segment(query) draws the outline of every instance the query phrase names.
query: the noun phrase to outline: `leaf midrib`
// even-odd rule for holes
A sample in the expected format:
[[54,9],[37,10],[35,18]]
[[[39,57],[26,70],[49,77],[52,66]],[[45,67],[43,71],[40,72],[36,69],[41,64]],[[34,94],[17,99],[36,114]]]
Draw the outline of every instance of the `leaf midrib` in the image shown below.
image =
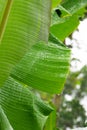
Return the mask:
[[0,24],[0,43],[1,41],[3,37],[3,36],[6,26],[8,19],[10,11],[12,6],[13,0],[7,0],[7,4],[5,8],[5,10],[3,15],[2,20]]

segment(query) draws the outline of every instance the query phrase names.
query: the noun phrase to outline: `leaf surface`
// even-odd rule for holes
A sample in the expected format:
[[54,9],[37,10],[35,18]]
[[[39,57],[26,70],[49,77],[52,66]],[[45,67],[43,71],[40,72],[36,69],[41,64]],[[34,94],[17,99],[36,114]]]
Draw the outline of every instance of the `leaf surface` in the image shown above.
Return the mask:
[[22,57],[29,49],[32,45],[41,40],[47,42],[48,40],[48,36],[50,21],[50,0],[42,0],[44,1],[40,0],[34,1],[36,0],[0,0],[0,86],[1,86],[8,76],[11,70],[15,64],[19,62]]
[[[9,78],[5,83],[3,87],[1,87],[0,92],[0,104],[2,107],[7,117],[10,122],[10,123],[14,130],[42,130],[47,119],[47,117],[53,109],[48,105],[44,103],[41,99],[37,97],[27,88],[14,80],[15,79]],[[0,119],[1,127],[2,128],[4,128],[5,127],[3,123]],[[13,130],[11,129],[0,129],[3,130]],[[0,118],[2,114],[0,110]],[[4,118],[4,115],[2,115],[2,118]],[[6,123],[6,122],[7,121],[3,122]]]
[[64,41],[64,39],[70,35],[75,29],[76,31],[76,29],[79,24],[79,17],[80,17],[84,14],[83,10],[84,12],[84,8],[87,4],[87,0],[76,0],[78,1],[74,0],[70,1],[69,0],[65,0],[63,3],[53,10],[52,17],[52,21],[50,30],[51,30],[52,35],[53,35],[59,39],[59,40]]
[[52,0],[52,8],[54,8],[59,5],[59,3],[63,0]]
[[10,124],[2,108],[1,107],[0,105],[0,130],[13,130],[13,129]]
[[57,114],[56,116],[56,111],[53,111],[49,116],[45,125],[45,126],[44,130],[56,130],[56,120],[57,116],[56,118]]
[[62,44],[58,42],[58,44],[49,43],[49,44],[42,43],[40,42],[33,46],[29,51],[22,59],[19,63],[13,70],[11,76],[16,79],[26,84],[31,87],[33,87],[42,91],[44,91],[50,93],[61,93],[63,89],[64,82],[66,78],[68,71],[69,67],[70,55],[70,51],[67,47],[63,46],[62,45]]
[[68,11],[72,14],[76,13],[77,11],[78,13],[78,9],[79,10],[87,5],[87,0],[75,0],[69,1],[71,0],[65,0],[61,5]]
[[7,3],[6,0],[1,0],[0,3],[0,24],[2,19],[4,12],[5,8]]
[[64,39],[68,36],[75,30],[76,30],[77,26],[79,25],[79,21],[77,16],[75,16],[75,15],[63,18],[58,18],[57,14],[55,14],[55,12],[53,17],[57,17],[52,19],[56,19],[55,24],[54,22],[52,26],[51,24],[50,30],[52,34],[53,35],[59,39],[59,40],[64,41]]

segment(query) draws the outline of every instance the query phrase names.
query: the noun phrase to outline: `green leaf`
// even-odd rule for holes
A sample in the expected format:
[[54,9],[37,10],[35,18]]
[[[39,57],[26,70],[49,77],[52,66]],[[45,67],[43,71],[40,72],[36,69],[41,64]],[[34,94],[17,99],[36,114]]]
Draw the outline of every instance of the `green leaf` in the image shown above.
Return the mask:
[[72,14],[74,14],[79,11],[79,10],[87,5],[87,0],[70,0],[72,1],[68,0],[66,0],[62,3],[64,4],[61,4],[64,8]]
[[0,3],[0,24],[1,22],[5,8],[7,3],[6,0],[1,0]]
[[53,111],[49,116],[47,122],[46,122],[44,130],[56,130],[56,120],[57,114],[56,116],[56,111]]
[[[79,16],[80,18],[83,14],[84,8],[87,4],[87,0],[76,0],[68,1],[70,0],[65,0],[65,1],[54,10],[53,9],[52,18],[52,22],[51,27],[50,29],[52,34],[59,39],[59,40],[64,41],[64,39],[70,35],[75,29],[76,31],[76,29],[79,24]],[[60,17],[59,14],[56,13],[55,10],[58,10],[60,13]]]
[[10,124],[2,108],[1,107],[0,105],[0,130],[13,130],[13,129]]
[[50,33],[49,38],[49,42],[56,44],[61,47],[61,46],[66,48],[66,45],[63,43],[58,39],[56,38],[58,37],[56,37]]
[[52,0],[52,8],[54,8],[59,5],[59,3],[63,0]]
[[64,41],[64,39],[68,36],[75,30],[76,30],[77,26],[79,25],[79,21],[77,16],[75,15],[74,15],[67,17],[63,18],[59,18],[55,12],[54,12],[53,16],[54,14],[53,19],[57,19],[54,21],[56,22],[52,24],[50,28],[50,31],[52,34],[53,35],[59,39],[59,40]]
[[40,0],[0,0],[0,87],[7,78],[8,77],[11,70],[20,60],[33,44],[37,43],[36,42],[41,40],[47,42],[48,40],[48,36],[50,21],[50,11],[51,9],[50,0],[43,0],[43,2]]
[[31,87],[33,87],[42,91],[44,91],[50,93],[61,93],[63,89],[64,83],[65,80],[68,72],[69,67],[70,51],[67,47],[60,45],[62,44],[58,42],[58,44],[48,43],[50,44],[41,43],[41,42],[39,43],[34,45],[29,51],[22,59],[19,63],[13,70],[11,76],[20,81],[26,84]]
[[[0,104],[2,107],[12,126],[14,130],[42,130],[46,121],[48,116],[53,109],[48,105],[46,104],[40,99],[33,94],[29,89],[24,86],[23,86],[14,80],[15,79],[9,78],[5,83],[3,87],[1,87],[0,92]],[[0,121],[2,128],[5,127],[2,121],[0,119]],[[7,129],[0,129],[3,130],[9,130]],[[1,112],[0,110],[0,114],[1,116]]]
[[60,17],[65,17],[71,15],[70,12],[67,11],[63,6],[59,5],[56,9],[57,10],[59,10],[61,14],[60,13]]

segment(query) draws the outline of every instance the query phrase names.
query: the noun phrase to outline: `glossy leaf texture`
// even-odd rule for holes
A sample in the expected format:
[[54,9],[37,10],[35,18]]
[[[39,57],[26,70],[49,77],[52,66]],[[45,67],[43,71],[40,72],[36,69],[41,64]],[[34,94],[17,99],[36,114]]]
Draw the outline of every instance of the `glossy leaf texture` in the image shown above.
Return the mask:
[[[8,117],[8,119],[10,123],[14,130],[42,130],[47,119],[47,117],[53,110],[49,105],[44,103],[41,99],[37,97],[33,94],[32,94],[30,90],[16,81],[10,77],[9,78],[5,83],[3,87],[1,87],[0,92],[0,106],[1,104],[2,108],[3,109],[0,108],[0,130],[11,130],[13,129],[10,129],[9,124],[7,121],[7,120],[6,116]],[[4,110],[5,115],[4,113],[3,115],[2,109]],[[3,128],[5,129],[2,129]]]
[[59,39],[59,40],[64,41],[64,39],[68,36],[75,30],[76,30],[76,29],[79,24],[79,16],[80,18],[83,13],[84,9],[83,9],[87,4],[87,0],[80,0],[82,1],[78,0],[76,1],[74,0],[69,2],[69,0],[65,0],[63,3],[54,10],[53,9],[52,17],[52,21],[50,30],[51,30],[52,35],[53,35]]
[[23,56],[29,49],[32,45],[41,40],[47,42],[48,40],[48,36],[50,21],[50,12],[51,4],[50,0],[36,0],[38,1],[32,0],[0,0],[0,86],[2,86],[3,82],[6,80],[9,75],[11,70],[20,60]]
[[63,89],[64,85],[64,82],[66,78],[69,68],[70,55],[70,51],[67,47],[63,46],[59,41],[57,44],[51,43],[46,44],[41,42],[36,44],[35,44],[29,51],[22,59],[13,70],[11,74],[12,77],[20,81],[29,86],[40,90],[43,91],[54,94],[55,93],[61,93]]

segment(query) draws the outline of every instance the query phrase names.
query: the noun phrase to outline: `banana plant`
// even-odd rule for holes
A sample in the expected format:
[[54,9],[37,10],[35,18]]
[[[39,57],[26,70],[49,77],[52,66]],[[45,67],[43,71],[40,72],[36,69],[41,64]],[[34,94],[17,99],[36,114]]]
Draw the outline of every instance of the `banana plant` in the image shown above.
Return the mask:
[[[52,107],[45,103],[39,98],[32,93],[29,89],[29,87],[33,87],[42,91],[50,93],[60,93],[63,87],[64,81],[66,77],[69,65],[69,59],[70,51],[67,47],[63,46],[58,41],[58,45],[48,41],[49,37],[49,32],[51,16],[51,1],[49,0],[48,1],[44,0],[43,1],[39,0],[38,1],[32,0],[1,0],[0,3],[0,129],[3,130],[20,130],[18,129],[25,130],[42,130],[49,114],[53,111]],[[64,63],[64,66],[61,64]]]
[[[59,94],[62,92],[67,74],[69,70],[70,54],[70,49],[65,46],[58,38],[55,33],[49,30],[52,30],[51,18],[52,10],[62,1],[48,0],[0,0],[0,130],[43,130],[47,119],[50,114],[54,109],[47,103],[46,103],[33,93],[30,88],[33,88],[37,90],[51,94]],[[50,32],[50,37],[49,35]]]

